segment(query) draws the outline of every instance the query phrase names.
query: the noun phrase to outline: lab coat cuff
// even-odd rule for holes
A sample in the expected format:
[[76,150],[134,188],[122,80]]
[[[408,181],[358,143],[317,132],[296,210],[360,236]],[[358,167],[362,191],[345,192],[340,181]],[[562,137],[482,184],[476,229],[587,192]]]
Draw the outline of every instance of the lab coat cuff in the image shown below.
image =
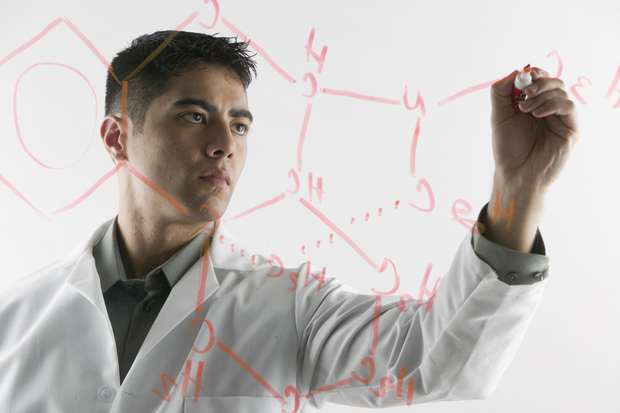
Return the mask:
[[[542,236],[539,230],[537,230],[535,240],[530,253],[524,253],[507,248],[497,244],[491,241],[482,234],[473,232],[471,240],[472,246],[477,256],[488,264],[497,275],[499,280],[509,285],[528,285],[540,282],[549,277],[549,259],[546,255],[546,250]],[[481,210],[478,218],[478,222],[482,222],[483,218],[486,215],[488,203]]]

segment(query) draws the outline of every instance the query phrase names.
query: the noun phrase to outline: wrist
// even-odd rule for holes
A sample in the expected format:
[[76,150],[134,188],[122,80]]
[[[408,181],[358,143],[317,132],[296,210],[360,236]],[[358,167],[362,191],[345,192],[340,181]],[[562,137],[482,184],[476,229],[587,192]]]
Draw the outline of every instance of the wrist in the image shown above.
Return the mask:
[[502,193],[510,194],[516,198],[518,196],[524,203],[541,202],[545,198],[549,188],[549,185],[543,184],[540,178],[523,177],[513,172],[503,172],[499,169],[496,169],[494,175],[493,181],[494,189],[499,188]]
[[514,198],[515,214],[520,216],[536,214],[540,215],[543,209],[548,190],[549,189],[536,186],[527,185],[523,183],[495,178],[494,181],[491,202],[496,202],[498,192],[499,194],[500,207],[508,207]]

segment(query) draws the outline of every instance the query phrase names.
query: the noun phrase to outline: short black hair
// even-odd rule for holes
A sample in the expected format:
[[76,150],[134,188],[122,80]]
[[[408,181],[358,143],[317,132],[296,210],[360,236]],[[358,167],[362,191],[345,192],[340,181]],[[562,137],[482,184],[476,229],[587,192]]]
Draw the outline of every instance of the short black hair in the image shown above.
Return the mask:
[[[172,75],[181,75],[188,67],[201,63],[223,67],[236,76],[246,90],[252,81],[252,73],[256,76],[256,63],[247,51],[248,43],[238,42],[236,38],[218,37],[201,33],[178,31],[159,31],[154,33],[143,35],[133,40],[129,46],[119,52],[111,62],[111,68],[108,72],[106,84],[105,115],[121,113],[122,86],[119,81],[128,80],[127,115],[132,121],[137,132],[141,132],[148,107],[155,98],[166,92]],[[153,59],[148,61],[149,56]]]

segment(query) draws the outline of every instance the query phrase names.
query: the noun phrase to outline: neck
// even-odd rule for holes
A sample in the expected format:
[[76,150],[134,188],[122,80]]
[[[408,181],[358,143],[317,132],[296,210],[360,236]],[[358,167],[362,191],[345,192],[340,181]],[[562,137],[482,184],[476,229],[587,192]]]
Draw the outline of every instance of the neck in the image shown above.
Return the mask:
[[136,210],[129,213],[121,209],[117,219],[117,232],[118,246],[126,275],[128,279],[144,279],[148,273],[168,260],[188,242],[201,232],[205,228],[205,223],[183,224],[176,222],[168,222],[160,217],[142,213]]

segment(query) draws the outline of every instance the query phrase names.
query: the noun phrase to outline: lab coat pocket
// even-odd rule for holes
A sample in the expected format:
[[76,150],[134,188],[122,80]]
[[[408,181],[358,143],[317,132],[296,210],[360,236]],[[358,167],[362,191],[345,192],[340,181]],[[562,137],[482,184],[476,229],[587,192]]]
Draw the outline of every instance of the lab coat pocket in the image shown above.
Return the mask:
[[283,405],[274,397],[269,396],[263,397],[256,397],[235,396],[231,397],[199,397],[196,403],[192,397],[185,398],[184,403],[184,412],[187,413],[282,413]]

